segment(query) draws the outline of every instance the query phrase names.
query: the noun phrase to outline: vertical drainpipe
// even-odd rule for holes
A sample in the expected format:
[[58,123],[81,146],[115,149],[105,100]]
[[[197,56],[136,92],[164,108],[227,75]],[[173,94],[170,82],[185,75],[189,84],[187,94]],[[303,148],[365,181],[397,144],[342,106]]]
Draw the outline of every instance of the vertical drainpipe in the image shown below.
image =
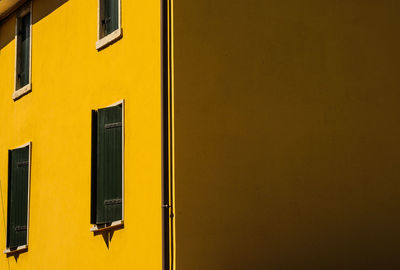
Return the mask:
[[171,30],[170,32],[171,21],[170,0],[161,0],[161,85],[161,92],[162,134],[162,270],[171,270],[174,268],[173,263],[173,230],[172,221],[173,217],[172,200],[172,190],[171,157],[172,134],[171,133],[171,90],[171,79],[170,75],[171,69]]

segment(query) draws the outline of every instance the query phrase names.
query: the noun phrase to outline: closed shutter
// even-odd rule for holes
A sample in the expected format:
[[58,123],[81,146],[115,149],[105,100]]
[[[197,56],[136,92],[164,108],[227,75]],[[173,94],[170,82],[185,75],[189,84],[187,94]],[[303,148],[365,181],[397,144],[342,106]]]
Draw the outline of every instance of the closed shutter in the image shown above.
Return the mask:
[[118,20],[119,22],[119,0],[104,0],[104,16],[105,32],[104,30],[105,36],[109,34],[118,29],[119,25]]
[[97,189],[96,196],[96,224],[110,223],[114,221],[122,220],[122,124],[122,106],[116,106],[98,110],[97,117],[97,166],[96,175],[97,179],[96,188]]
[[19,36],[20,40],[19,63],[19,67],[20,67],[18,76],[19,82],[19,87],[23,87],[29,83],[30,65],[30,22],[30,18],[31,14],[29,12],[28,14],[21,18],[20,25],[21,23]]
[[27,224],[28,202],[28,197],[29,165],[29,146],[11,151],[9,151],[9,171],[8,194],[8,208],[7,231],[7,247],[11,249],[27,244]]
[[92,158],[91,165],[91,224],[96,224],[97,222],[97,138],[98,134],[97,129],[97,112],[96,110],[92,110],[92,140],[91,151],[92,149],[91,158]]

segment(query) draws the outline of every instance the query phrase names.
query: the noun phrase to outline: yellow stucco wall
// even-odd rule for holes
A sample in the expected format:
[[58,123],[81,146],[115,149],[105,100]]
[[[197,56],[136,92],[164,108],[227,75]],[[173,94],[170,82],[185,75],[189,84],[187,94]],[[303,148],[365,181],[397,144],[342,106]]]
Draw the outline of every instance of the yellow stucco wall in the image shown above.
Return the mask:
[[396,0],[367,1],[363,0],[246,0],[202,0],[196,1],[174,0],[175,81],[176,249],[178,270],[265,270],[323,270],[400,269],[399,243],[400,175],[400,83],[399,79],[400,45],[400,2]]
[[[7,150],[31,141],[33,145],[32,160],[29,239],[29,250],[17,259],[0,254],[0,269],[161,269],[161,180],[160,41],[160,1],[122,0],[122,18],[123,38],[111,46],[99,52],[94,48],[97,37],[97,0],[86,1],[74,0],[33,0],[32,77],[33,91],[15,102],[11,99],[14,88],[15,43],[14,39],[15,17],[11,17],[0,24],[0,180],[2,200],[0,212],[0,251],[5,249],[7,194]],[[125,228],[115,232],[108,249],[101,235],[95,236],[90,231],[91,110],[112,104],[125,98]]]

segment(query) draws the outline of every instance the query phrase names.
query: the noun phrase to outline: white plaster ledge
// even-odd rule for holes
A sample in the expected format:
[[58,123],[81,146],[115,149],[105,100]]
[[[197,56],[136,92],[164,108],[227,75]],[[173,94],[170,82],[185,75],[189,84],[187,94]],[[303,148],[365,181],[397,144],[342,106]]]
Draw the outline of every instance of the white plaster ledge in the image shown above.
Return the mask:
[[124,223],[121,219],[120,221],[116,221],[111,223],[111,225],[107,226],[101,227],[97,225],[94,225],[90,230],[90,231],[95,233],[98,232],[107,231],[115,229],[122,228],[124,225]]
[[28,249],[28,245],[23,245],[18,247],[17,248],[17,249],[12,250],[8,249],[7,248],[4,252],[4,254],[10,255],[10,256],[14,254],[26,251]]
[[123,29],[119,28],[118,29],[106,36],[102,38],[96,42],[96,49],[99,50],[100,50],[110,45],[119,39],[122,38],[122,30]]
[[25,95],[31,92],[32,90],[32,84],[30,83],[21,88],[15,91],[14,92],[12,96],[13,100],[15,101]]

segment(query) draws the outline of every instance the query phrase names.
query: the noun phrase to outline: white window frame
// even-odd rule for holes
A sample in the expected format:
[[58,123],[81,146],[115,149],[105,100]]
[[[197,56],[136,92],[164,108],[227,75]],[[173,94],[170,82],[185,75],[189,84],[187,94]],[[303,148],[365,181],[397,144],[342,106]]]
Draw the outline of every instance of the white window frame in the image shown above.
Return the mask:
[[[17,13],[16,16],[15,39],[15,79],[14,77],[15,84],[15,88],[12,97],[14,101],[18,99],[32,91],[32,16],[32,4],[30,1],[28,4],[23,6]],[[18,80],[17,75],[19,70],[18,69],[19,53],[18,55],[19,50],[18,49],[20,45],[18,34],[19,25],[20,23],[20,19],[28,13],[31,13],[30,20],[30,35],[29,70],[29,83],[21,88],[17,88]]]
[[[32,150],[32,142],[28,142],[28,143],[22,145],[18,147],[11,149],[12,150],[20,149],[28,146],[29,148],[29,157],[28,162],[29,160],[28,173],[28,188],[27,209],[27,234],[26,245],[23,245],[18,247],[14,250],[10,250],[7,246],[8,238],[8,233],[6,236],[6,249],[3,253],[12,256],[10,255],[26,251],[28,249],[29,239],[29,226],[30,206],[30,196],[31,176],[31,170]],[[9,196],[10,194],[6,195]]]
[[100,108],[105,108],[114,107],[120,105],[122,106],[122,219],[117,221],[112,222],[111,225],[107,226],[98,226],[97,224],[93,224],[93,225],[90,229],[90,231],[95,233],[98,232],[115,229],[120,228],[124,226],[124,222],[125,216],[124,217],[125,209],[125,187],[124,189],[125,183],[125,100],[123,99],[106,107],[102,107]]
[[103,1],[105,0],[98,0],[98,16],[97,29],[97,33],[96,50],[100,50],[110,45],[122,37],[122,30],[121,23],[122,25],[121,12],[121,0],[118,0],[118,27],[116,30],[109,34],[103,37],[102,36],[101,16],[103,7]]

